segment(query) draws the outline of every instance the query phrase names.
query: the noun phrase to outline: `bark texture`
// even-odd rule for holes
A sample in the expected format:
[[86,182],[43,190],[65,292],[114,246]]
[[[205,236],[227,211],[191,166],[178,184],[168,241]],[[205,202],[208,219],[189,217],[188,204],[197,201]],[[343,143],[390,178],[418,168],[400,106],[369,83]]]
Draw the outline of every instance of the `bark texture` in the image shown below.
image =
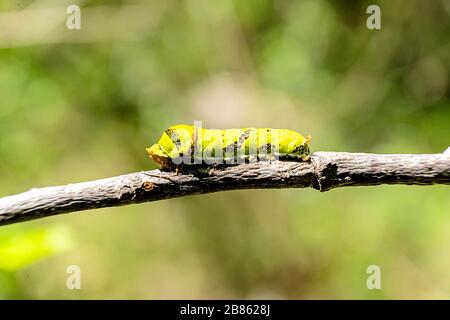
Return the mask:
[[301,188],[310,187],[322,191],[345,186],[365,186],[385,184],[425,185],[440,184],[450,185],[450,154],[374,154],[331,152],[316,152],[310,162],[295,162],[281,161],[244,164],[214,168],[184,168],[183,173],[167,172],[156,170],[138,172],[99,180],[53,187],[36,188],[20,194],[0,198],[0,225],[3,225],[81,210],[124,205],[228,190],[267,188]]

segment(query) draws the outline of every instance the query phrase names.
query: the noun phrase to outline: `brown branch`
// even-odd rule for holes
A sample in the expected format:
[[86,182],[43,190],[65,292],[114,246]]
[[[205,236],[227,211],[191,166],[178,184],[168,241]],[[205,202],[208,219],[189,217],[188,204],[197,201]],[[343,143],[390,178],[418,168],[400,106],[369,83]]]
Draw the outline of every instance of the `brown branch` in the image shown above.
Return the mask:
[[314,154],[310,162],[290,162],[276,161],[271,163],[263,162],[230,166],[219,168],[195,168],[186,170],[181,174],[156,170],[135,173],[98,180],[61,186],[32,189],[20,194],[0,198],[0,225],[8,224],[82,210],[123,205],[229,190],[265,188],[301,188],[310,187],[323,191],[345,186],[365,186],[385,184],[427,185],[438,184],[450,184],[450,154],[419,154],[415,155],[401,154],[386,155],[374,154],[327,152],[319,152]]

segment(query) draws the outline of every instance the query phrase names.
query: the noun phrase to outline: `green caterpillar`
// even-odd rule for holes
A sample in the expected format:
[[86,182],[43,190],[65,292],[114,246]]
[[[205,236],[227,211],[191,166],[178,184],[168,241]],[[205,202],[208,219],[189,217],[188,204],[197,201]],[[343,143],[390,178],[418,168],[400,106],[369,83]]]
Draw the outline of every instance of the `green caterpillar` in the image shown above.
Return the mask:
[[158,142],[146,150],[152,160],[163,169],[169,170],[178,169],[183,165],[192,165],[197,164],[208,165],[231,164],[274,160],[278,159],[285,160],[296,160],[309,161],[311,152],[308,145],[311,140],[311,136],[304,137],[299,133],[286,129],[254,128],[232,129],[207,129],[186,125],[175,125],[165,130]]

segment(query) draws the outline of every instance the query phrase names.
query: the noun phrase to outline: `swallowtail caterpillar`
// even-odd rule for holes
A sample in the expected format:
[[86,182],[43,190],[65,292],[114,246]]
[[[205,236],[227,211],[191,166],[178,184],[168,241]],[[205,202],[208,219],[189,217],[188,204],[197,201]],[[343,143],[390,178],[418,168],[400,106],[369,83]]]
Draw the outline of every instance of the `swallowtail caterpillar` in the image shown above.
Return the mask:
[[207,129],[186,125],[175,125],[165,130],[157,143],[146,149],[151,159],[163,169],[168,170],[179,169],[184,165],[205,165],[214,166],[222,164],[231,164],[261,161],[282,160],[294,160],[309,161],[311,152],[308,145],[312,139],[310,135],[305,137],[294,131],[286,129],[254,128],[230,129]]

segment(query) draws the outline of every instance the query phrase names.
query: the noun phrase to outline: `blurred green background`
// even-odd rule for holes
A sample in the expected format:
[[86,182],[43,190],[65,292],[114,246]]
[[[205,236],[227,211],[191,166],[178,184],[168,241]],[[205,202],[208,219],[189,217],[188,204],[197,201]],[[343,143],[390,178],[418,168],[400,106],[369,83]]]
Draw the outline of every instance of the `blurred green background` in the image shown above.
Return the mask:
[[[143,149],[156,141],[167,126],[201,120],[206,128],[251,127],[287,128],[313,135],[312,150],[393,153],[442,153],[449,145],[450,1],[424,1],[292,1],[62,1],[0,0],[0,196],[21,192],[33,187],[66,184],[155,168]],[[342,188],[324,193],[311,190],[255,190],[218,193],[124,207],[101,209],[54,217],[0,228],[0,298],[126,298],[149,299],[180,298],[365,298],[450,298],[450,195],[448,187],[384,186],[376,187]],[[366,7],[372,3],[381,6],[381,30],[366,29]],[[66,29],[67,5],[75,3],[81,7],[81,30]],[[380,265],[382,290],[367,290],[367,268],[371,264]],[[81,290],[66,289],[67,269],[71,264],[81,267]]]

